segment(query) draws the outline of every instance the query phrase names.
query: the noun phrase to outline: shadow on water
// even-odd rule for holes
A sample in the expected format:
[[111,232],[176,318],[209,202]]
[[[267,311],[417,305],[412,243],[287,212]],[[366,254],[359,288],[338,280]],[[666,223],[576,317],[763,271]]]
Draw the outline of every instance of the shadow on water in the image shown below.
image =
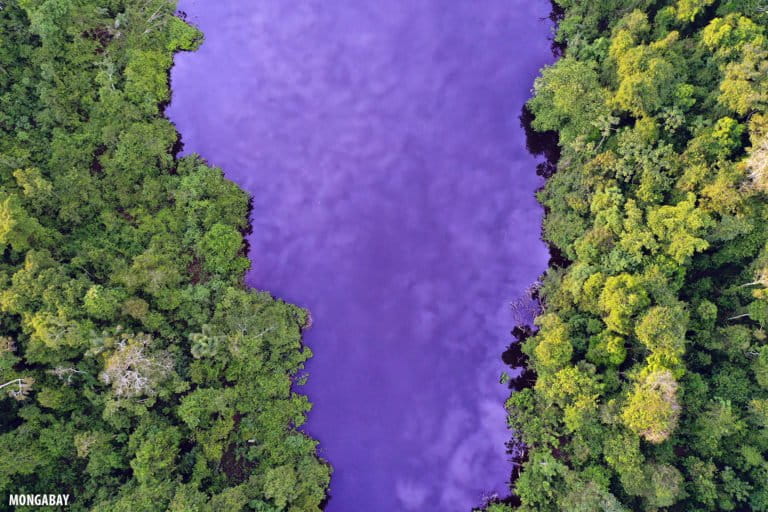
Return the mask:
[[[523,343],[531,336],[535,335],[537,330],[532,320],[543,311],[543,299],[540,295],[539,283],[535,283],[523,298],[511,305],[517,324],[510,332],[513,340],[501,355],[502,362],[510,368],[512,375],[507,382],[509,389],[513,392],[531,388],[535,385],[537,376],[535,371],[529,366],[529,358],[522,350]],[[554,131],[537,131],[532,126],[535,116],[526,103],[519,117],[525,136],[527,150],[534,156],[543,157],[543,161],[536,165],[536,174],[546,180],[552,177],[556,172],[561,153],[558,134]],[[519,433],[513,430],[511,439],[507,442],[507,453],[513,466],[509,481],[510,489],[514,489],[515,484],[521,473],[523,466],[528,459],[528,451],[524,442],[518,437]],[[566,268],[570,263],[561,250],[547,242],[550,255],[549,267]],[[495,503],[513,506],[521,506],[520,498],[513,493],[508,496],[487,501],[486,506]],[[549,19],[557,25],[562,19],[564,14],[563,9],[553,1]],[[557,58],[561,58],[565,51],[565,44],[552,38],[552,53]],[[549,212],[545,209],[545,215]]]

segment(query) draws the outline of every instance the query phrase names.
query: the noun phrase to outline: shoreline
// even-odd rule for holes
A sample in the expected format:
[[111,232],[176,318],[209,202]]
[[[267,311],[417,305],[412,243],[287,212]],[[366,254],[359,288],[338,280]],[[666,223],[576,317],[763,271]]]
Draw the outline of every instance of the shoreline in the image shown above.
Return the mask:
[[[537,374],[529,363],[529,357],[522,352],[522,344],[537,332],[532,320],[546,312],[546,307],[539,295],[541,279],[553,268],[565,268],[572,263],[549,241],[544,238],[543,223],[549,213],[549,208],[537,199],[544,211],[542,219],[540,240],[546,245],[550,256],[547,269],[533,284],[521,301],[528,300],[535,301],[537,305],[534,309],[530,323],[523,322],[514,326],[510,333],[513,339],[501,356],[502,361],[513,371],[519,371],[518,375],[509,378],[507,383],[510,395],[536,386]],[[537,164],[535,172],[545,180],[541,187],[534,192],[536,196],[545,187],[547,182],[557,171],[561,155],[558,132],[554,131],[537,131],[532,126],[534,116],[526,102],[519,117],[526,139],[526,148],[531,155],[544,157],[543,161]],[[523,466],[528,460],[528,448],[519,437],[520,432],[510,429],[511,436],[507,444],[507,453],[513,466],[508,483],[510,495],[486,501],[480,509],[484,509],[493,504],[498,504],[516,507],[521,505],[520,497],[513,491],[520,476]],[[566,11],[553,0],[550,0],[551,8],[549,18],[553,23],[552,54],[556,60],[551,65],[564,56],[567,43],[555,41],[554,35]]]

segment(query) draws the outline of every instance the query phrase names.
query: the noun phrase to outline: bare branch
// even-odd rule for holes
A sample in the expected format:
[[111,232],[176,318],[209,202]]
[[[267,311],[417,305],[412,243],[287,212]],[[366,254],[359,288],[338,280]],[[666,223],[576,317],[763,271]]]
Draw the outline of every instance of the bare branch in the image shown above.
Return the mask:
[[51,374],[57,377],[62,380],[65,380],[66,384],[70,384],[74,375],[77,374],[82,374],[84,375],[88,373],[78,370],[73,367],[65,367],[59,366],[52,370],[48,370],[47,373]]
[[0,385],[0,389],[16,384],[18,389],[14,388],[8,391],[9,396],[17,400],[24,400],[28,395],[31,390],[34,379],[30,378],[18,378]]

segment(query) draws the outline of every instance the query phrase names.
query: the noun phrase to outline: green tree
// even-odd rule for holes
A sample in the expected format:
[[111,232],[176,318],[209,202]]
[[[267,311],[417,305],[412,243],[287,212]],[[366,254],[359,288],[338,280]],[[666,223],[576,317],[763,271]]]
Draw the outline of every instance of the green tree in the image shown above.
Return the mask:
[[199,245],[199,252],[206,270],[213,273],[240,273],[247,269],[249,265],[248,260],[240,255],[243,245],[242,235],[233,228],[229,226],[218,223],[213,225],[209,231],[204,234]]
[[535,356],[541,367],[550,371],[558,370],[570,362],[573,352],[573,348],[569,336],[568,327],[560,318],[555,315],[544,315],[537,318],[536,322],[540,329],[538,335],[533,339],[536,343],[534,350]]
[[559,130],[562,144],[570,144],[579,136],[594,139],[599,137],[600,133],[595,121],[608,116],[610,112],[605,103],[606,93],[600,85],[597,72],[593,63],[580,61],[576,59],[565,58],[543,71],[541,77],[535,83],[535,97],[528,103],[535,116],[534,127],[540,130]]
[[711,220],[707,214],[695,207],[695,197],[690,193],[686,199],[673,206],[669,205],[662,206],[649,212],[648,217],[648,224],[654,234],[666,248],[666,253],[678,263],[682,263],[695,253],[708,248],[709,244],[705,239],[700,237],[710,225]]
[[630,334],[635,316],[650,304],[650,300],[641,280],[636,276],[624,273],[607,278],[599,300],[600,309],[605,313],[603,319],[608,327],[619,334]]
[[29,215],[16,195],[11,194],[6,196],[4,200],[0,201],[0,249],[8,246],[17,251],[24,251],[32,247],[33,244],[42,243],[46,242],[46,231],[37,219]]
[[648,374],[636,383],[628,397],[627,402],[622,412],[622,419],[627,426],[648,441],[657,444],[668,439],[676,427],[680,413],[680,407],[677,396],[678,384],[670,371],[658,371]]

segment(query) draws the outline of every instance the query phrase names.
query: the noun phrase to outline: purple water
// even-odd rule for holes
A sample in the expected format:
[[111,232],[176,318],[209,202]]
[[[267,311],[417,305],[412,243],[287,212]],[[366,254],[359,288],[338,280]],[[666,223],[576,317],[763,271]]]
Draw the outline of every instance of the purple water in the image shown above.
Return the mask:
[[539,68],[551,60],[547,0],[216,0],[181,0],[180,7],[207,35],[201,51],[178,55],[172,77],[174,96],[168,113],[181,132],[186,152],[198,152],[254,196],[249,284],[310,309],[315,323],[304,338],[316,355],[308,365],[310,381],[303,389],[314,403],[306,430],[321,441],[321,453],[335,466],[328,512],[467,511],[492,492],[505,493],[511,468],[504,450],[508,439],[503,404],[508,390],[497,382],[503,366],[499,356],[509,342],[514,319],[509,306],[544,271],[549,255],[539,239],[541,212],[532,194],[542,183],[535,173],[535,159],[527,153],[518,117]]

